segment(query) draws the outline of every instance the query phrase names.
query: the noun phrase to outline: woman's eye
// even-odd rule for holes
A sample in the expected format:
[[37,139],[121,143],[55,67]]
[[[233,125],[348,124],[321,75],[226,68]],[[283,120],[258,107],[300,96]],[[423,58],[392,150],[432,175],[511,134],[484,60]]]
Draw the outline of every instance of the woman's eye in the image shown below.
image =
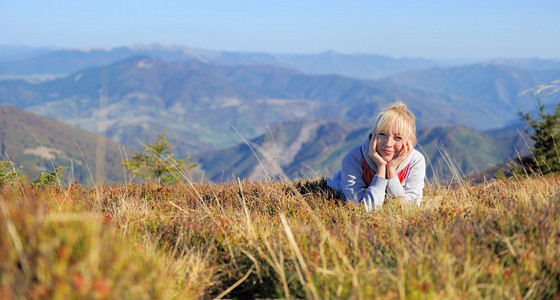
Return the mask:
[[402,137],[398,136],[397,135],[394,139],[396,140],[394,141],[402,141]]
[[379,133],[376,135],[380,136],[384,136],[387,134],[383,133]]

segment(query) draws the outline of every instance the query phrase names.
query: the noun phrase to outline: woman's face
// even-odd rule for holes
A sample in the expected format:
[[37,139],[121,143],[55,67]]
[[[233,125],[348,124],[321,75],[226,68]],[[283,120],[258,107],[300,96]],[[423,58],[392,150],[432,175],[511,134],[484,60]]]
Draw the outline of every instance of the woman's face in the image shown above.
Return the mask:
[[387,162],[392,160],[399,155],[405,144],[405,138],[402,134],[390,132],[380,132],[376,134],[377,143],[376,150],[379,155]]

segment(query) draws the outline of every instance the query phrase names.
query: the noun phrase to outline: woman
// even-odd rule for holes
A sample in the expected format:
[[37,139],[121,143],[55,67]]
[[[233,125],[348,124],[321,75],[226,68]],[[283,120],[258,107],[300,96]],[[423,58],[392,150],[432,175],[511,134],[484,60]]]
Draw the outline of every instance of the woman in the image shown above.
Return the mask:
[[406,201],[420,205],[424,183],[426,166],[424,157],[421,153],[413,148],[416,142],[415,131],[415,117],[407,108],[405,104],[396,102],[390,105],[380,112],[369,134],[360,145],[350,151],[343,157],[341,170],[337,172],[333,178],[327,181],[329,186],[339,191],[349,200],[359,203],[363,203],[368,211],[381,206],[386,197],[395,198],[401,198]]

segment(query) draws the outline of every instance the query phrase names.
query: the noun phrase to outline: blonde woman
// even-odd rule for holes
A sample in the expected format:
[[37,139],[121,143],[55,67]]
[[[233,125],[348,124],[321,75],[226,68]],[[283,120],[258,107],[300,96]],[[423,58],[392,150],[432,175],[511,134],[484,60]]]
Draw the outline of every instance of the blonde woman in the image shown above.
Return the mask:
[[387,197],[392,198],[400,198],[406,201],[420,205],[424,183],[426,167],[424,156],[413,148],[416,142],[415,129],[415,117],[403,103],[398,102],[389,105],[379,113],[369,134],[363,141],[361,145],[349,151],[342,160],[341,170],[337,172],[333,178],[327,181],[329,186],[341,192],[345,198],[358,204],[363,203],[368,211],[381,206]]

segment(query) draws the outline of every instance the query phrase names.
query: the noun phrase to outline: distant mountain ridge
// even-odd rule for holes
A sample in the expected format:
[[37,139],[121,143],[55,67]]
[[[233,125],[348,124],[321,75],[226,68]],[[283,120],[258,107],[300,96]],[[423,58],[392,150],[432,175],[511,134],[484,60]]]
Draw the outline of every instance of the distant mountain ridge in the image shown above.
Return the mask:
[[520,58],[518,59],[495,59],[483,62],[486,63],[496,65],[505,65],[516,69],[527,70],[551,70],[560,69],[560,60],[550,59],[526,58]]
[[[150,44],[105,48],[59,49],[48,52],[49,48],[37,48],[18,46],[0,45],[0,75],[51,74],[71,74],[87,68],[107,65],[132,56],[147,56],[164,60],[168,62],[195,60],[225,65],[271,65],[283,68],[292,68],[308,74],[337,74],[351,77],[376,80],[406,72],[423,70],[435,67],[445,67],[460,66],[465,64],[454,63],[418,58],[394,58],[387,56],[361,53],[347,54],[330,51],[314,54],[278,54],[247,52],[213,51],[198,49],[175,45]],[[479,62],[500,65],[505,65],[513,68],[532,71],[543,70],[560,69],[560,60],[531,58],[523,59],[497,59]]]
[[344,54],[331,51],[317,54],[279,54],[199,50],[180,46],[165,46],[157,44],[151,45],[139,45],[108,48],[74,49],[62,49],[25,59],[0,62],[0,75],[49,74],[70,74],[86,68],[103,66],[134,56],[147,56],[164,60],[170,62],[194,60],[232,66],[237,65],[270,65],[285,68],[294,68],[309,74],[338,74],[353,77],[368,79],[377,79],[407,71],[418,70],[446,64],[424,59],[407,58],[397,59],[385,56],[370,54]]
[[16,44],[10,45],[0,45],[0,62],[7,61],[16,61],[28,59],[34,57],[50,52],[55,51],[55,48],[51,47],[34,47]]

